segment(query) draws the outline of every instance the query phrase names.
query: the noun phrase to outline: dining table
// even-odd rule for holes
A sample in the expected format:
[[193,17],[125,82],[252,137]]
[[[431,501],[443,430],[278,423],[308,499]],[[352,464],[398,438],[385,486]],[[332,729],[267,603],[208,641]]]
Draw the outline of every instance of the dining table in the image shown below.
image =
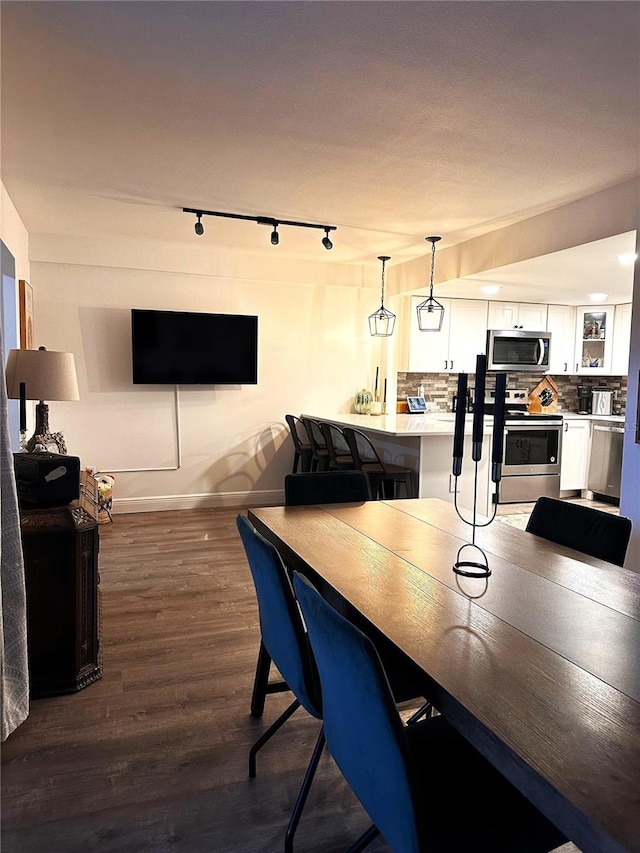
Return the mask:
[[[554,543],[499,520],[478,516],[475,530],[450,502],[439,499],[408,499],[345,504],[254,508],[247,511],[253,526],[276,547],[288,567],[307,576],[333,604],[372,636],[382,636],[423,673],[436,709],[582,851],[640,851],[640,574]],[[464,577],[452,570],[462,548],[465,556],[480,548],[492,573],[486,578]],[[465,800],[475,795],[460,776],[459,811],[463,820]]]

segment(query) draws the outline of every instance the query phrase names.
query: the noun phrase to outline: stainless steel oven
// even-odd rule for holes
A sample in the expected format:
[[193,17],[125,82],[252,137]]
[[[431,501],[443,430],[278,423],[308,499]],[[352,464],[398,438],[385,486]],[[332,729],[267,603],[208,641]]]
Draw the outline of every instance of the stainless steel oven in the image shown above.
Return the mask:
[[562,417],[558,415],[528,415],[519,414],[514,416],[515,420],[507,420],[505,424],[502,476],[498,491],[498,503],[528,502],[536,500],[541,496],[559,497],[560,488],[560,466],[562,435]]

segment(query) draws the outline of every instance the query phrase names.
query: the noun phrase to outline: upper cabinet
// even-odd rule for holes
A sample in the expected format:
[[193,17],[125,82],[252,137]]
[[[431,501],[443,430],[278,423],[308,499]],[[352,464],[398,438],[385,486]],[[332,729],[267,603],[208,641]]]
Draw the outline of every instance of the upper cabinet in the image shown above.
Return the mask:
[[563,374],[571,375],[575,373],[574,355],[575,349],[576,307],[564,305],[548,305],[547,331],[551,333],[549,373],[558,375]]
[[409,370],[413,372],[452,372],[475,372],[477,354],[486,352],[487,301],[479,300],[445,299],[439,300],[445,308],[442,329],[438,332],[423,332],[418,328],[416,316],[416,307],[425,297],[411,297],[411,310]]
[[605,375],[611,373],[613,342],[614,306],[585,306],[577,308],[576,317],[575,358],[575,372],[584,375]]
[[515,328],[530,331],[547,331],[547,305],[532,303],[488,302],[488,329],[505,330]]
[[618,376],[626,376],[628,372],[630,352],[631,324],[632,303],[615,306],[615,313],[611,373]]

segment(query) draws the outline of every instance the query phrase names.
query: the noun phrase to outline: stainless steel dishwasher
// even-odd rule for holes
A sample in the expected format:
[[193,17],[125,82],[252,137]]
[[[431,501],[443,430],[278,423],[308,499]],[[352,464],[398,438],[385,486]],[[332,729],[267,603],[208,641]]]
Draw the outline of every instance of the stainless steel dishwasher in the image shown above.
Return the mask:
[[620,490],[622,463],[622,454],[624,429],[623,425],[615,422],[598,422],[593,424],[592,431],[591,453],[588,480],[588,489],[594,493],[620,499]]

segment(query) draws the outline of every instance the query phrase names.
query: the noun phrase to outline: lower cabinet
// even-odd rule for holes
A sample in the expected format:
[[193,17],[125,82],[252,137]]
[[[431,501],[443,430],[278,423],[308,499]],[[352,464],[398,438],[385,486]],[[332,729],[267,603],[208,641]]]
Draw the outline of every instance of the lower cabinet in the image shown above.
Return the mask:
[[564,418],[563,425],[561,455],[561,466],[560,487],[561,491],[570,490],[586,490],[587,484],[590,444],[590,435],[591,425],[589,421]]
[[80,500],[67,506],[44,508],[20,508],[27,606],[27,641],[31,697],[36,698],[78,691],[102,676],[99,643],[99,589],[98,560],[99,538],[95,507],[83,490]]

